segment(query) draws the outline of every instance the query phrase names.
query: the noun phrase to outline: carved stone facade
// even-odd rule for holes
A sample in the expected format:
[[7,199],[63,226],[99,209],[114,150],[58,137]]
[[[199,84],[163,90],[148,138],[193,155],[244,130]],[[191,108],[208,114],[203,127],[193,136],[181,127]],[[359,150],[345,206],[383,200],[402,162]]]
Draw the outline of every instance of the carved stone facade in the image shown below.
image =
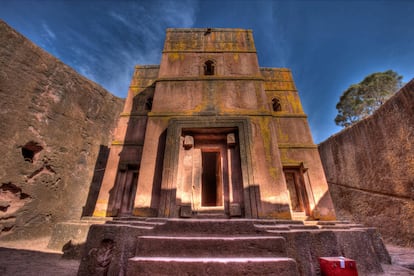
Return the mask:
[[124,216],[195,217],[212,216],[254,218],[276,218],[291,219],[300,217],[327,220],[335,219],[335,215],[317,148],[313,141],[290,70],[282,68],[260,68],[251,30],[237,29],[168,29],[160,65],[137,66],[132,79],[126,103],[117,128],[93,216]]

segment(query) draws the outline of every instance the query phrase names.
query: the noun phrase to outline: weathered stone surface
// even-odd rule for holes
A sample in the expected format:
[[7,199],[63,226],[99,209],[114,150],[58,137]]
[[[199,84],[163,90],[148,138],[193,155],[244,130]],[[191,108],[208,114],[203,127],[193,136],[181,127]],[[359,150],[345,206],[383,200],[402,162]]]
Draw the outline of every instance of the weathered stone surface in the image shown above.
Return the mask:
[[[379,274],[382,272],[381,263],[390,265],[390,258],[381,240],[373,229],[342,221],[319,222],[313,221],[270,220],[256,219],[172,219],[127,217],[129,218],[115,218],[103,225],[93,225],[90,229],[78,275],[90,275],[103,267],[97,265],[97,261],[108,260],[104,270],[110,275],[147,275],[151,274],[162,275],[237,275],[245,273],[249,275],[263,275],[275,268],[273,275],[281,275],[286,272],[290,275],[319,275],[319,257],[335,257],[342,256],[356,260],[358,271],[363,275]],[[104,246],[110,241],[115,245],[112,250]],[[212,266],[219,270],[211,270]],[[330,229],[325,227],[337,227]]]
[[249,258],[253,258],[258,256],[263,257],[281,257],[286,256],[285,239],[279,236],[238,236],[199,236],[195,237],[183,236],[142,236],[138,238],[136,256],[157,257],[185,257],[189,258],[195,256],[209,258],[207,257],[222,258],[230,257]]
[[99,150],[103,151],[111,141],[111,132],[115,125],[123,104],[123,100],[115,97],[98,85],[80,75],[72,69],[38,47],[0,20],[0,141],[1,145],[0,152],[1,157],[0,166],[0,235],[4,238],[15,238],[50,234],[51,225],[60,221],[80,218],[87,198],[94,170],[104,166],[102,159],[98,159]]
[[339,217],[351,219],[369,226],[378,227],[384,238],[390,242],[407,246],[414,246],[414,107],[414,79],[406,85],[371,116],[335,135],[319,145],[319,149],[332,196]]
[[128,271],[127,275],[204,275],[268,275],[293,276],[298,275],[295,260],[288,258],[237,258],[233,259],[211,258],[149,258],[133,257],[128,262]]
[[82,218],[84,219],[57,223],[53,228],[53,232],[47,246],[50,249],[63,252],[65,258],[81,258],[81,251],[86,239],[90,226],[94,224],[101,224],[105,223],[108,219],[90,219]]
[[134,257],[136,248],[136,240],[139,235],[143,235],[151,229],[131,225],[117,224],[111,225],[92,225],[89,231],[87,242],[83,249],[81,263],[79,268],[78,275],[125,275],[127,267],[128,259]]
[[102,217],[131,215],[145,217],[151,216],[168,217],[199,217],[207,214],[225,217],[268,218],[290,219],[294,218],[330,220],[335,219],[335,215],[317,148],[312,139],[306,116],[303,110],[290,70],[283,68],[260,68],[258,61],[251,30],[213,28],[214,29],[167,29],[160,65],[136,66],[123,112],[119,121],[93,215]]

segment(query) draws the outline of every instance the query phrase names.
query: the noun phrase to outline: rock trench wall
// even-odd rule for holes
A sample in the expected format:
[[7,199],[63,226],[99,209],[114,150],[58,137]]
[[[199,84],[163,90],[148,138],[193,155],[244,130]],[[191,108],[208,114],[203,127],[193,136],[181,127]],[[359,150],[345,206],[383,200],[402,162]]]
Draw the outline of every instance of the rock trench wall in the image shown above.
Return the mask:
[[366,225],[378,227],[384,238],[389,242],[405,246],[414,246],[414,79],[408,83],[371,116],[331,137],[319,145],[320,154],[338,217],[344,219],[353,219]]
[[94,171],[105,167],[105,158],[98,159],[98,155],[105,156],[105,150],[111,141],[112,131],[116,125],[116,121],[125,101],[114,96],[95,83],[83,77],[57,59],[41,49],[0,20],[0,188],[0,238],[25,238],[50,234],[51,228],[54,223],[61,221],[80,218],[86,203]]

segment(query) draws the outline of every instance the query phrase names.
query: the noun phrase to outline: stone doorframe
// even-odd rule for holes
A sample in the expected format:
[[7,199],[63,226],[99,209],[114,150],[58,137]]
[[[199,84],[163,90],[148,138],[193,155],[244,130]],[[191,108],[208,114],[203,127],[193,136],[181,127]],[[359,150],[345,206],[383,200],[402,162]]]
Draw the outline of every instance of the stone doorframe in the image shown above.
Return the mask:
[[176,198],[177,180],[180,143],[183,129],[210,128],[233,128],[237,129],[239,137],[241,169],[243,185],[244,207],[245,207],[244,214],[246,218],[258,218],[260,202],[259,201],[260,195],[256,195],[257,191],[250,188],[254,186],[254,181],[252,164],[251,149],[252,139],[251,124],[249,118],[229,117],[201,116],[197,118],[191,117],[183,117],[170,119],[168,127],[164,157],[160,202],[158,216],[163,217],[179,217],[180,210],[180,206],[177,205]]
[[[313,211],[316,205],[313,192],[311,183],[309,178],[308,169],[303,162],[295,163],[283,164],[283,170],[285,175],[286,172],[297,173],[299,174],[297,176],[302,183],[296,183],[301,186],[297,187],[300,190],[298,194],[301,198],[304,210],[307,216],[313,216]],[[292,214],[296,211],[291,208]],[[289,185],[288,183],[285,184]],[[289,186],[288,189],[289,191]],[[292,203],[292,198],[291,201]]]

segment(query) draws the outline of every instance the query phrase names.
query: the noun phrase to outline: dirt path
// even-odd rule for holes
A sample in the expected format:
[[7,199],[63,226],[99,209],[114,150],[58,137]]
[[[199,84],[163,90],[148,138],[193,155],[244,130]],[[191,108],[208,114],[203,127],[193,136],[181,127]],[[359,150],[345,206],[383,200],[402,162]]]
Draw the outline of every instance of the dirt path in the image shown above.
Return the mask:
[[0,275],[5,276],[13,276],[33,275],[40,276],[76,276],[80,261],[78,260],[70,260],[62,258],[62,253],[47,249],[47,244],[49,240],[49,236],[42,239],[27,241],[0,241]]
[[73,276],[77,274],[80,261],[78,260],[73,260],[61,259],[62,254],[52,253],[48,253],[36,251],[32,251],[21,249],[0,248],[0,275],[7,276],[29,275],[54,276],[58,275],[61,276]]

